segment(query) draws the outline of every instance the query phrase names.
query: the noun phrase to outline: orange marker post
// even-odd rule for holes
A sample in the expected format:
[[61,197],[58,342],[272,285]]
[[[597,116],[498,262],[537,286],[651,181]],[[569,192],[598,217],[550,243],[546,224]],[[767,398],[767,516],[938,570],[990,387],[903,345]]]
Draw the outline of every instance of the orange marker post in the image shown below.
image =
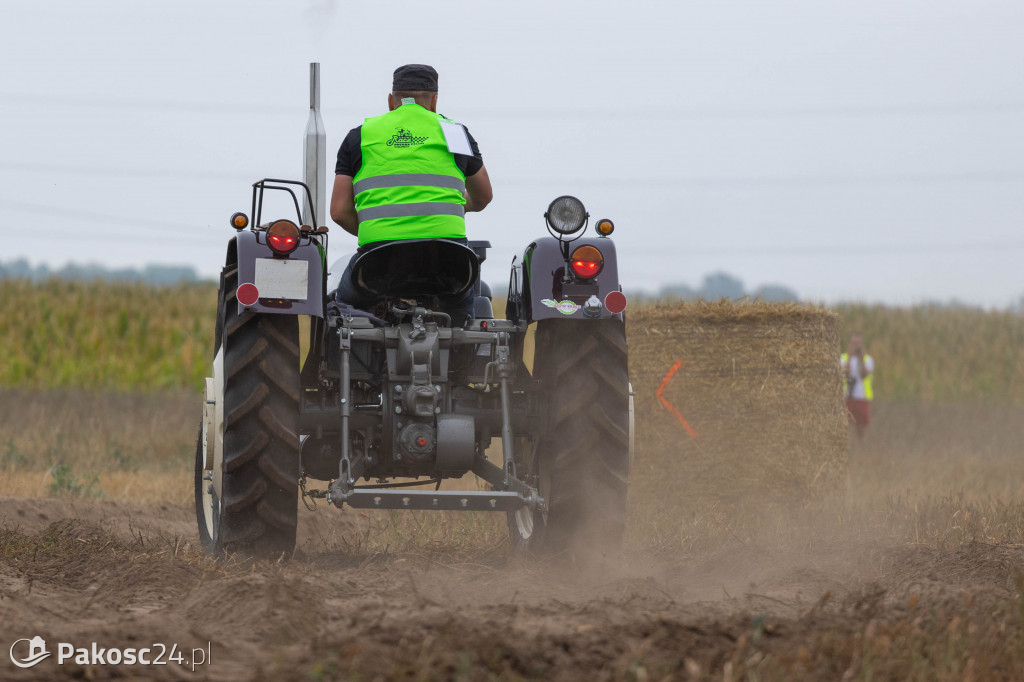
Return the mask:
[[671,368],[665,376],[656,392],[656,395],[661,403],[676,416],[691,438],[696,438],[697,434],[691,426],[677,409],[663,397],[662,393],[675,373],[682,366],[682,361],[678,360]]

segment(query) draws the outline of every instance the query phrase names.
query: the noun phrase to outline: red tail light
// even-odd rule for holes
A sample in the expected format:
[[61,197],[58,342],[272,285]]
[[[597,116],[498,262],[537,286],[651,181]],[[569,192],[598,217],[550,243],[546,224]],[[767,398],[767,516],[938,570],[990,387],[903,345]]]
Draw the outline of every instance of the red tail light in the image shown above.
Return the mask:
[[286,254],[292,252],[298,246],[300,234],[299,229],[295,224],[287,220],[279,220],[272,224],[267,231],[267,243],[274,251],[280,254]]
[[603,267],[603,256],[599,250],[595,247],[587,245],[577,248],[572,254],[570,258],[570,262],[573,272],[578,276],[585,279],[589,279],[598,275],[601,271]]

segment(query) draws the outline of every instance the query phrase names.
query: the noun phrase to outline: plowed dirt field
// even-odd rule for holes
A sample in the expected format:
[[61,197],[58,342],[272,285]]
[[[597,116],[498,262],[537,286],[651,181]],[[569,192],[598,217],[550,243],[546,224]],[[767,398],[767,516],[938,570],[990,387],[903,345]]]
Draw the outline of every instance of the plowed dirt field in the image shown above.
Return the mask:
[[[845,541],[833,531],[840,520],[829,519],[830,533],[773,531],[770,538],[724,538],[721,545],[684,558],[632,557],[613,563],[518,563],[500,547],[479,547],[457,564],[444,560],[444,552],[363,552],[351,545],[340,549],[337,537],[357,537],[377,521],[367,516],[332,510],[302,515],[299,556],[285,564],[216,563],[196,551],[193,510],[183,506],[4,498],[0,500],[0,643],[41,636],[53,655],[30,669],[15,668],[4,651],[0,677],[5,680],[106,679],[316,680],[467,679],[620,680],[759,679],[867,679],[864,670],[876,670],[876,678],[914,679],[915,665],[943,666],[936,656],[961,653],[947,662],[956,679],[971,679],[974,668],[1001,669],[1009,680],[1022,677],[1020,654],[1006,648],[1020,645],[1024,620],[1021,590],[1024,545],[967,542],[946,549],[867,540]],[[56,660],[58,642],[107,650],[177,645],[185,660],[164,665],[116,665]],[[191,670],[192,649],[208,651],[209,660]]]
[[[510,557],[502,518],[486,514],[361,512],[328,508],[300,512],[298,552],[288,563],[217,562],[199,551],[192,505],[191,449],[195,438],[195,396],[87,396],[63,392],[50,395],[8,393],[0,426],[0,680],[121,679],[244,680],[644,680],[1024,681],[1024,409],[1018,406],[878,404],[867,439],[850,451],[848,482],[831,498],[786,509],[755,506],[738,513],[710,504],[688,504],[679,491],[689,469],[670,448],[637,460],[630,493],[624,556],[615,559],[526,561]],[[10,658],[31,659],[31,638],[42,637],[49,655],[31,668],[18,668]],[[157,665],[110,663],[130,649]],[[61,644],[84,650],[60,660]]]

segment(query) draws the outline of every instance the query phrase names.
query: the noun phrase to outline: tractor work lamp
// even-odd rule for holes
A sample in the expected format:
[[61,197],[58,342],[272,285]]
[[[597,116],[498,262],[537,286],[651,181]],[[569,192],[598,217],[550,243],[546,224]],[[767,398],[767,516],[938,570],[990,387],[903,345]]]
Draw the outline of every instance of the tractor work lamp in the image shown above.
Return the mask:
[[580,200],[571,196],[562,196],[555,199],[549,206],[548,210],[544,215],[550,229],[559,236],[564,236],[574,234],[584,227],[586,221],[589,216]]

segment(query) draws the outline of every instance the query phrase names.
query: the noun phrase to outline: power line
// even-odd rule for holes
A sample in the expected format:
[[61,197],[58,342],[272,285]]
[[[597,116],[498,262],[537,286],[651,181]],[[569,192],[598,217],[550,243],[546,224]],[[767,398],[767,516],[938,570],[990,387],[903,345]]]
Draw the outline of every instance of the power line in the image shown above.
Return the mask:
[[[110,110],[156,110],[165,112],[209,114],[214,113],[230,114],[242,118],[254,115],[295,117],[303,121],[308,110],[304,108],[301,101],[294,105],[247,104],[243,105],[213,101],[205,102],[176,100],[104,98],[62,95],[43,95],[19,93],[0,93],[0,106],[53,107]],[[323,107],[321,111],[325,115],[360,119],[367,114],[364,110],[354,107]]]
[[[816,245],[791,245],[737,246],[682,248],[673,251],[673,257],[688,256],[772,255],[778,256],[815,255],[827,254],[834,257],[874,255],[1000,251],[1015,251],[1024,249],[1024,241],[1019,240],[983,241],[938,244],[934,243],[919,243]],[[63,209],[19,202],[0,202],[0,207],[38,214],[106,224],[117,223],[134,227],[147,226],[172,231],[179,236],[185,229],[191,233],[189,239],[207,238],[218,243],[231,232],[228,226],[219,231],[209,225],[202,226],[73,209]],[[122,232],[104,234],[127,240],[145,242],[166,242],[168,235],[164,233]],[[45,232],[85,241],[96,241],[96,234],[59,226],[48,226]],[[663,247],[623,245],[619,249],[630,252],[664,252]],[[197,234],[200,229],[204,234]]]
[[15,162],[0,162],[0,171],[6,171],[20,173],[69,174],[84,176],[123,177],[142,177],[158,179],[179,179],[244,181],[252,182],[259,179],[239,173],[198,170],[179,171],[168,169],[159,169],[135,167],[108,168],[80,165],[27,163]]
[[747,109],[713,108],[662,108],[655,106],[640,108],[602,107],[597,106],[584,108],[520,107],[503,108],[477,107],[462,107],[459,111],[460,116],[476,116],[492,118],[519,118],[541,116],[548,119],[570,118],[577,120],[612,119],[650,120],[723,120],[800,118],[805,119],[907,117],[965,115],[991,115],[1019,113],[1024,110],[1024,101],[915,104],[905,105],[753,108]]
[[[633,187],[671,189],[688,188],[779,187],[955,183],[1011,183],[1024,181],[1024,171],[963,171],[931,173],[816,175],[770,176],[706,177],[693,176],[672,178],[622,179],[612,178],[506,179],[501,182],[504,187],[549,187],[571,185],[575,186],[628,188]],[[35,173],[55,173],[94,176],[136,178],[210,180],[252,183],[259,177],[233,172],[201,171],[120,167],[95,168],[86,166],[9,162],[0,162],[0,171]]]
[[[1013,240],[982,242],[982,241],[940,244],[928,243],[909,243],[862,245],[855,244],[819,245],[801,245],[785,246],[777,245],[732,247],[682,248],[673,252],[673,257],[696,255],[701,256],[750,255],[796,256],[826,254],[837,258],[870,255],[944,253],[999,251],[1014,251],[1024,249],[1024,241]],[[665,250],[651,246],[639,248],[620,246],[621,250],[648,252],[656,250],[660,253]]]
[[[23,202],[0,201],[0,208],[41,215],[108,224],[112,223],[134,227],[146,227],[164,230],[173,230],[179,234],[183,231],[207,230],[212,228],[209,224],[203,226],[178,222],[165,221],[144,216],[129,216],[75,209],[70,209]],[[44,229],[48,231],[58,226],[49,225]],[[225,233],[228,228],[225,221]]]
[[[899,105],[887,104],[880,105],[798,106],[743,108],[660,108],[656,106],[640,107],[571,107],[529,106],[507,107],[465,106],[458,112],[460,116],[483,116],[491,118],[519,118],[528,117],[588,119],[665,119],[672,120],[808,118],[846,118],[1009,114],[1024,111],[1024,100],[915,103]],[[180,100],[105,98],[75,95],[42,95],[26,93],[0,93],[0,105],[53,106],[89,108],[109,110],[154,110],[197,113],[229,113],[239,115],[301,115],[305,112],[302,106],[261,104],[240,106],[232,103],[209,101],[205,102]],[[362,116],[366,111],[357,107],[323,107],[323,114],[333,116]]]
[[120,110],[153,110],[195,113],[233,113],[241,115],[263,114],[268,115],[303,114],[302,106],[278,106],[263,104],[257,106],[212,102],[191,102],[176,100],[102,98],[83,96],[57,95],[43,95],[16,93],[0,93],[0,105],[12,104],[16,105],[76,107],[87,109]]
[[1004,183],[1024,181],[1024,171],[958,171],[954,172],[888,174],[860,174],[832,175],[825,174],[781,176],[699,177],[695,176],[671,178],[665,177],[642,179],[590,178],[531,179],[527,180],[504,180],[503,185],[521,187],[538,187],[575,186],[620,188],[635,187],[665,189],[696,188],[767,187],[788,187],[862,185],[921,184],[944,183]]
[[[102,212],[87,211],[79,209],[67,209],[23,202],[0,201],[0,208],[34,214],[102,224],[108,227],[112,224],[127,226],[137,229],[133,231],[116,230],[103,230],[101,235],[139,242],[158,242],[165,243],[170,238],[180,238],[184,236],[193,241],[198,239],[220,241],[229,237],[233,232],[225,216],[220,228],[216,225],[166,221],[143,217],[133,217]],[[98,234],[94,231],[86,233],[78,229],[48,223],[43,229],[46,233],[83,241],[95,242]],[[147,232],[138,231],[139,227],[150,228]],[[159,229],[160,233],[153,233],[151,229]]]

